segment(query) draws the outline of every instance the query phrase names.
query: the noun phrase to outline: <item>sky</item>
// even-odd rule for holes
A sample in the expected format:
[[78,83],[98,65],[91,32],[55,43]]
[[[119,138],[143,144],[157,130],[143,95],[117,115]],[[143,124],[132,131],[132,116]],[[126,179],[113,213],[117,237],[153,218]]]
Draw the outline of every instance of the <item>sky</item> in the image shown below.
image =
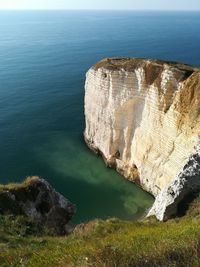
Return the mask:
[[0,0],[0,9],[119,9],[119,10],[123,9],[127,10],[128,9],[139,10],[179,10],[200,10],[200,0]]

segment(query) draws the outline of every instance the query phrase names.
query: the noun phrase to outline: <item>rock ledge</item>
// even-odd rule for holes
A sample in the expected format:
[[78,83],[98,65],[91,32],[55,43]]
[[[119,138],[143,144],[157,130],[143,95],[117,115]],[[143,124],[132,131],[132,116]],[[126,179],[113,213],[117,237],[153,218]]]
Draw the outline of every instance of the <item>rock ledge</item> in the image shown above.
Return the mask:
[[0,185],[0,214],[4,215],[7,214],[18,215],[22,215],[27,216],[31,218],[36,222],[46,226],[47,228],[51,229],[54,233],[59,235],[63,234],[67,234],[70,230],[68,223],[76,211],[76,207],[66,199],[62,195],[55,191],[49,183],[43,179],[36,177],[30,177],[20,184],[16,184]]

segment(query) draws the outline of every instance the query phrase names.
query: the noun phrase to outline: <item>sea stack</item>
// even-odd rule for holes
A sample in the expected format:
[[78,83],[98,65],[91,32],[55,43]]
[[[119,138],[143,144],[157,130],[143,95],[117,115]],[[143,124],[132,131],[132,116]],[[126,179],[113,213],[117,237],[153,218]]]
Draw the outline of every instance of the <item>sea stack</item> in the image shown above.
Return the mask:
[[86,76],[85,93],[85,116],[86,126],[84,134],[86,142],[91,149],[102,155],[108,166],[113,167],[128,179],[138,183],[147,191],[155,196],[155,202],[148,215],[154,215],[160,220],[166,220],[176,215],[179,204],[192,192],[200,189],[200,69],[187,65],[171,62],[131,58],[112,58],[102,60],[91,67]]

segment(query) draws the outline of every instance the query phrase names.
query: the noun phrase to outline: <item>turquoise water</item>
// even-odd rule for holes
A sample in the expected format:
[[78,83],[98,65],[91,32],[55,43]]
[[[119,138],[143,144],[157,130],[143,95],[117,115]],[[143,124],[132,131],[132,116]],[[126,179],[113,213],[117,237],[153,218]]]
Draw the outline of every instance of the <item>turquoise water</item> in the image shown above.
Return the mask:
[[0,11],[0,18],[0,161],[0,182],[19,181],[29,175],[38,175],[44,177],[59,191],[69,198],[72,202],[77,204],[78,211],[74,221],[79,222],[98,217],[100,218],[117,217],[125,219],[132,219],[140,217],[153,201],[152,197],[136,186],[124,180],[116,172],[105,167],[102,159],[91,153],[84,144],[82,134],[84,127],[83,105],[85,73],[92,64],[105,57],[122,56],[157,58],[180,61],[200,66],[200,55],[199,51],[200,35],[200,13],[135,12],[55,11],[17,11]]

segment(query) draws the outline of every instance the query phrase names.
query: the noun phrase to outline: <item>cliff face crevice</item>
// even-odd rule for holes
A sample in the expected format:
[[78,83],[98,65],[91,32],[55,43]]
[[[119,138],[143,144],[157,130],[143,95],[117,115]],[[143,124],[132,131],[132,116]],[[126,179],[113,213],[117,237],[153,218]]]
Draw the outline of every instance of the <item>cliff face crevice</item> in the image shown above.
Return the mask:
[[[87,74],[85,88],[85,114],[86,126],[84,135],[87,143],[94,150],[98,151],[102,154],[108,165],[114,167],[128,179],[134,181],[139,182],[142,187],[156,197],[155,203],[149,214],[154,214],[161,220],[168,218],[176,212],[177,204],[190,189],[185,189],[191,181],[193,191],[199,188],[198,178],[192,179],[199,175],[196,171],[200,166],[194,155],[198,155],[200,120],[200,70],[187,65],[169,62],[164,62],[156,60],[128,59],[106,59],[99,62],[92,67]],[[182,184],[188,167],[190,171],[186,183]],[[168,196],[170,189],[173,188],[174,194]],[[178,187],[183,189],[176,191]],[[170,198],[169,202],[165,201]]]

